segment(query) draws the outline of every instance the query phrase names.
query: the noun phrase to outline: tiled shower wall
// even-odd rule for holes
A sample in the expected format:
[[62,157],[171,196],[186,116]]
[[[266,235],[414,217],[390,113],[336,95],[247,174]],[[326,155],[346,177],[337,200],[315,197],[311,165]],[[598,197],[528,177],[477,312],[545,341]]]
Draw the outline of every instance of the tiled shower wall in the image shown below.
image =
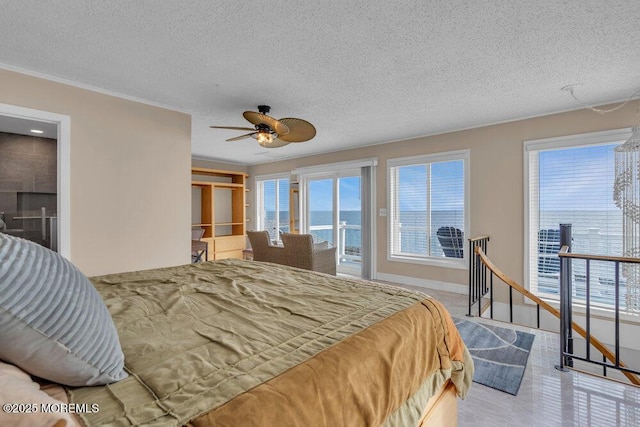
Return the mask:
[[40,234],[40,222],[36,220],[13,220],[13,217],[29,216],[35,214],[40,216],[40,207],[44,206],[47,210],[47,217],[56,212],[57,202],[57,141],[52,139],[6,133],[0,132],[0,212],[4,212],[5,222],[10,233],[24,237],[37,239]]

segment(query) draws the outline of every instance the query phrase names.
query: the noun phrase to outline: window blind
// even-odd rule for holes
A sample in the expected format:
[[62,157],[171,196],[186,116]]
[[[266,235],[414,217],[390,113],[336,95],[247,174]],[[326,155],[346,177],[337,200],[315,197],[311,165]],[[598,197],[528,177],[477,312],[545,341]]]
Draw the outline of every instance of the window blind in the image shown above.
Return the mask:
[[[529,237],[528,255],[529,263],[529,284],[532,292],[555,298],[559,298],[559,224],[572,224],[572,252],[577,253],[617,256],[622,256],[622,211],[616,207],[613,198],[615,167],[614,147],[618,146],[620,141],[581,146],[577,146],[573,142],[565,145],[561,143],[551,148],[536,149],[535,145],[528,149],[529,189],[528,229]],[[615,275],[613,263],[592,261],[590,275],[592,301],[606,304],[613,303],[613,282]],[[584,261],[573,262],[574,297],[578,301],[585,296],[586,271]]]
[[257,217],[258,222],[257,229],[268,231],[272,240],[280,240],[279,233],[289,231],[289,178],[282,178],[280,179],[256,179],[257,197]]
[[464,254],[465,222],[465,156],[425,156],[389,161],[390,229],[390,257],[418,260],[440,258],[463,258]]

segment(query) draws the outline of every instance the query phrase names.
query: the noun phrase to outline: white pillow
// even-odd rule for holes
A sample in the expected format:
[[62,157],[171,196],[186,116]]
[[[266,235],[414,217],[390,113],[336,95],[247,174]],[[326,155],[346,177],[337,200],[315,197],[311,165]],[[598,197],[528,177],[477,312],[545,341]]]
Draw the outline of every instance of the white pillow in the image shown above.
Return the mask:
[[102,299],[88,279],[72,264],[57,253],[32,242],[0,233],[0,344],[0,358],[20,367],[31,374],[59,383],[73,386],[96,385],[114,382],[125,378],[124,358],[113,321]]
[[0,362],[0,402],[4,405],[10,405],[0,410],[0,426],[25,427],[41,426],[64,427],[80,427],[71,414],[62,411],[56,412],[43,411],[42,404],[59,404],[60,402],[41,391],[39,385],[33,381],[29,375],[13,365]]

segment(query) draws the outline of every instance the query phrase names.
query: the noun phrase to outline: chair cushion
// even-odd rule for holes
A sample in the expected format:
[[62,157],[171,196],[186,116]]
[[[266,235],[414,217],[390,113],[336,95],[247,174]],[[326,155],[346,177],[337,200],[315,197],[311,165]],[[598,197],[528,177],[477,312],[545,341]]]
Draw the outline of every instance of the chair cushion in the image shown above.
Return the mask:
[[329,248],[329,242],[327,241],[321,241],[323,242],[315,243],[313,245],[313,250],[315,251],[324,250]]
[[66,385],[76,386],[106,384],[120,380],[128,376],[124,370],[124,358],[113,321],[102,299],[88,279],[70,262],[55,252],[29,241],[0,233],[0,343],[0,358],[20,367],[31,374]]

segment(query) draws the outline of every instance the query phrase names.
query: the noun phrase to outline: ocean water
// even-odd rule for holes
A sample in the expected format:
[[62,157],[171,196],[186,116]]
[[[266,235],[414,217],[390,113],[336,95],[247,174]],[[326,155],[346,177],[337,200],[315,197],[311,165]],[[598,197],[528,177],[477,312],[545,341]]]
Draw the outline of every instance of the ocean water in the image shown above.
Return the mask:
[[[402,232],[401,237],[401,247],[404,252],[427,254],[426,244],[426,238],[426,213],[418,211],[403,211],[401,215]],[[438,256],[444,256],[435,234],[438,229],[443,226],[450,226],[464,230],[463,223],[464,221],[462,211],[447,210],[449,211],[433,211],[431,220],[433,233],[430,240],[431,244],[431,254]],[[361,226],[361,220],[360,211],[354,211],[342,210],[339,215],[340,222],[345,222],[345,237],[347,250],[358,254],[361,247],[362,236],[360,228],[353,228],[349,226]],[[334,245],[333,232],[331,226],[333,219],[332,211],[311,211],[310,216],[311,233],[320,241],[328,241]],[[275,212],[267,212],[267,228],[274,239],[277,231],[288,232],[289,228],[289,222],[287,214],[281,212],[280,226],[276,228],[275,217]],[[313,228],[327,226],[321,229]]]
[[[573,242],[573,252],[603,255],[623,256],[622,239],[622,214],[618,209],[609,211],[540,211],[540,230],[559,230],[559,224],[572,224]],[[402,238],[403,250],[410,252],[417,252],[425,249],[423,243],[426,239],[426,225],[425,212],[413,211],[405,211],[401,213],[400,221],[404,230]],[[430,239],[434,242],[431,246],[438,246],[435,233],[440,227],[451,226],[464,231],[464,219],[461,211],[446,210],[444,211],[434,211],[431,217],[433,234]],[[357,226],[361,225],[360,211],[340,211],[339,220],[346,222],[346,246],[361,246],[361,230],[348,227],[353,225]],[[289,232],[289,220],[287,212],[281,212],[280,225],[275,224],[275,212],[268,211],[266,229],[276,237],[278,231]],[[330,226],[333,220],[332,211],[311,211],[310,220],[311,227]],[[322,240],[326,240],[333,243],[333,234],[331,228],[313,230],[312,233]],[[468,237],[465,232],[464,239]]]
[[[289,232],[289,220],[287,212],[281,212],[280,225],[276,227],[275,212],[267,211],[266,227],[273,239],[277,235],[276,230],[283,232]],[[332,211],[312,211],[310,217],[310,226],[314,227],[331,226],[333,219]],[[361,248],[361,229],[347,228],[345,235],[347,247]],[[360,211],[340,211],[340,221],[345,221],[347,226],[361,226],[361,220]],[[328,241],[333,245],[333,233],[331,227],[326,229],[320,229],[312,230],[311,233],[320,241]]]

